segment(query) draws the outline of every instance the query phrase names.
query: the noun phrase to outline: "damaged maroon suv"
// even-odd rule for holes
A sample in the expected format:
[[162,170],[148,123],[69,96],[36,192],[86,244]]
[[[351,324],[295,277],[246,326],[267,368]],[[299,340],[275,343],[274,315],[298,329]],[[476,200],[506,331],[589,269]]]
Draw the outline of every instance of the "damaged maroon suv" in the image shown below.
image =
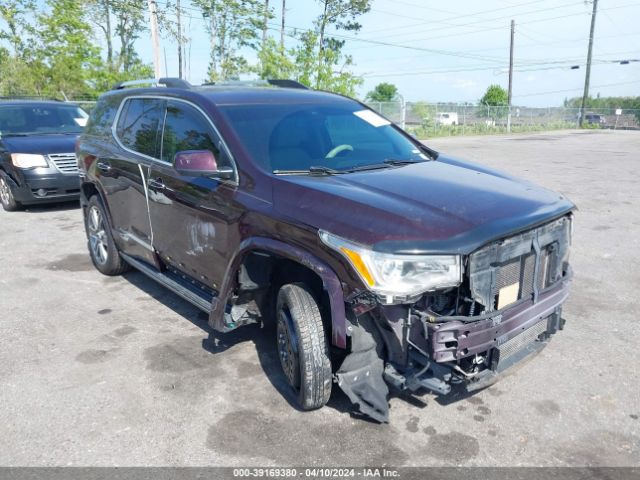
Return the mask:
[[294,82],[277,80],[249,85],[225,84],[197,87],[176,79],[161,79],[150,88],[131,88],[132,84],[119,85],[100,98],[79,141],[76,152],[81,169],[81,195],[90,255],[97,270],[110,276],[134,267],[209,314],[210,327],[218,333],[274,319],[275,343],[283,371],[303,410],[321,408],[329,399],[334,381],[363,413],[381,422],[388,419],[388,387],[413,392],[424,389],[445,396],[455,389],[477,390],[491,384],[504,370],[542,348],[564,324],[560,309],[568,294],[571,271],[568,263],[573,204],[561,195],[493,170],[438,154],[356,100],[333,94],[309,90]]

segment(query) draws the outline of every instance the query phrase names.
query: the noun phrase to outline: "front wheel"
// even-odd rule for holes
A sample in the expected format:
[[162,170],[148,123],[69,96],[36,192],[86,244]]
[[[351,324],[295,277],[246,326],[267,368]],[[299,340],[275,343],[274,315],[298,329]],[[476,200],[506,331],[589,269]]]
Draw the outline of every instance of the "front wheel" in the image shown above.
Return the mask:
[[318,409],[326,404],[331,394],[332,376],[330,357],[320,311],[317,302],[303,283],[293,283],[282,286],[278,292],[276,309],[277,321],[277,344],[280,361],[289,385],[297,396],[300,407],[304,410]]
[[9,181],[7,177],[6,173],[0,171],[0,202],[4,210],[9,212],[14,211],[21,209],[22,205],[16,200],[11,189]]
[[111,276],[122,274],[129,269],[128,264],[123,260],[118,251],[111,233],[104,208],[98,196],[96,195],[90,198],[88,206],[85,212],[85,224],[88,240],[88,246],[91,258],[94,265],[101,273]]

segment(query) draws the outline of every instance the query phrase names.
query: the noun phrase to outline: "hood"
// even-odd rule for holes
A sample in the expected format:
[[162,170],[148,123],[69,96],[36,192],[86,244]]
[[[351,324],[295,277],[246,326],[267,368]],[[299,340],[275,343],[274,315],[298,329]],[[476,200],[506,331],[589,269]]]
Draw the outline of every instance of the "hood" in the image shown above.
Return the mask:
[[576,207],[561,195],[530,183],[484,167],[440,155],[437,161],[430,161],[393,168],[329,176],[278,176],[273,195],[275,207],[279,212],[298,221],[373,248],[378,251],[402,253],[470,253],[487,242],[547,221],[567,213]]
[[1,142],[4,146],[6,150],[12,153],[50,154],[61,153],[71,153],[75,152],[75,142],[79,134],[50,134],[46,135],[10,136],[5,136],[1,138]]

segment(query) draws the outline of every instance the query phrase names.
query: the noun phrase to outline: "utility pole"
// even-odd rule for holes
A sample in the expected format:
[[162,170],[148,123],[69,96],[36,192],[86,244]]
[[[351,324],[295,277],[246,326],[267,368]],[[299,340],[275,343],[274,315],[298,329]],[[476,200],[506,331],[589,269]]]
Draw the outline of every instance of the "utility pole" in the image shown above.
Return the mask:
[[287,0],[282,0],[282,5],[281,22],[280,43],[281,49],[284,49],[285,24],[285,23],[286,1]]
[[591,19],[590,34],[589,38],[587,62],[586,68],[584,92],[583,95],[580,112],[579,126],[582,127],[585,115],[585,107],[589,92],[590,73],[592,60],[592,54],[594,35],[597,7],[598,0],[593,0],[593,10]]
[[178,49],[178,76],[181,80],[183,77],[183,46],[182,44],[183,40],[182,36],[181,17],[181,5],[180,0],[176,0],[176,15],[177,19]]
[[510,46],[510,58],[509,69],[508,92],[508,104],[507,127],[508,134],[511,130],[511,116],[512,94],[513,69],[514,57],[514,43],[515,23],[513,19],[511,21]]
[[148,0],[148,4],[150,15],[150,24],[152,47],[153,52],[154,70],[155,77],[156,79],[161,77],[160,51],[158,31],[157,10],[157,5],[156,0]]

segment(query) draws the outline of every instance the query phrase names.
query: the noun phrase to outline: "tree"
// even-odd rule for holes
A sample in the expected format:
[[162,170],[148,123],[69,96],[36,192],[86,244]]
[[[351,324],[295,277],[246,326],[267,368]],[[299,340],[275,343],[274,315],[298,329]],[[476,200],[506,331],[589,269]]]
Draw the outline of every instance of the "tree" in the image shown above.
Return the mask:
[[[326,42],[326,31],[329,26],[333,26],[337,30],[345,30],[355,32],[360,30],[361,26],[356,20],[357,17],[369,11],[370,9],[371,0],[319,0],[322,6],[322,13],[315,21],[318,45],[318,71],[322,70],[325,59],[325,52],[327,48],[331,49],[334,57],[339,53],[344,44],[344,41],[339,42],[334,39],[330,42]],[[316,88],[320,88],[321,75],[317,75],[317,79]]]
[[[615,109],[622,109],[633,110],[636,118],[640,123],[640,96],[635,97],[588,97],[586,103],[586,108],[591,109],[597,109],[602,112],[603,110],[610,115],[615,115]],[[582,96],[569,99],[565,99],[564,104],[565,108],[580,108],[582,100]]]
[[208,74],[209,80],[213,81],[236,78],[239,74],[250,70],[249,64],[239,52],[242,47],[247,47],[257,50],[259,38],[263,28],[265,15],[263,2],[259,0],[194,0],[193,4],[200,8],[207,22],[206,27],[210,37],[211,47],[211,57]]
[[[117,72],[121,71],[128,72],[139,63],[139,58],[134,46],[135,42],[146,29],[146,22],[145,18],[146,4],[143,0],[92,0],[88,3],[89,17],[103,34],[107,48],[106,61],[107,67]],[[119,50],[116,56],[113,40],[115,32],[119,42]]]
[[479,103],[483,105],[496,106],[504,106],[508,104],[508,94],[506,90],[498,85],[490,85],[487,89],[483,97],[480,99]]
[[483,96],[479,101],[480,105],[478,109],[478,115],[481,116],[490,118],[494,121],[505,117],[508,112],[508,94],[505,89],[498,85],[490,85]]
[[86,20],[86,12],[84,8],[84,2],[80,0],[47,0],[46,5],[47,10],[37,15],[38,27],[36,31],[38,43],[37,55],[47,69],[41,74],[46,81],[46,91],[55,94],[62,92],[68,95],[83,95],[87,90],[86,82],[101,65],[99,48],[91,42],[92,35],[92,29]]
[[368,100],[378,102],[390,102],[396,100],[398,95],[398,90],[396,86],[392,84],[388,83],[381,83],[376,85],[373,90],[367,93],[366,98]]
[[31,36],[32,31],[27,18],[33,14],[35,8],[35,4],[33,0],[8,0],[0,4],[0,17],[7,25],[7,31],[0,31],[0,40],[6,40],[10,45],[13,51],[10,53],[15,57],[23,58],[25,53],[25,37]]
[[34,42],[34,26],[31,21],[34,17],[36,5],[32,0],[10,0],[0,3],[0,20],[4,21],[7,29],[0,29],[0,42],[6,42],[9,48],[0,45],[0,94],[9,95],[27,95],[32,94],[45,87],[45,82],[35,73],[42,70],[41,62],[34,57],[36,49]]
[[356,88],[362,83],[361,79],[353,74],[347,68],[353,64],[351,57],[342,55],[339,46],[334,46],[332,41],[327,42],[328,46],[324,53],[323,60],[319,62],[319,50],[317,40],[317,32],[311,30],[300,33],[297,37],[297,45],[287,51],[273,40],[269,39],[259,55],[260,63],[255,70],[262,79],[275,78],[286,78],[293,79],[307,86],[352,96],[354,96]]
[[297,69],[293,51],[288,52],[271,38],[267,38],[258,56],[259,64],[256,71],[261,79],[297,79]]

